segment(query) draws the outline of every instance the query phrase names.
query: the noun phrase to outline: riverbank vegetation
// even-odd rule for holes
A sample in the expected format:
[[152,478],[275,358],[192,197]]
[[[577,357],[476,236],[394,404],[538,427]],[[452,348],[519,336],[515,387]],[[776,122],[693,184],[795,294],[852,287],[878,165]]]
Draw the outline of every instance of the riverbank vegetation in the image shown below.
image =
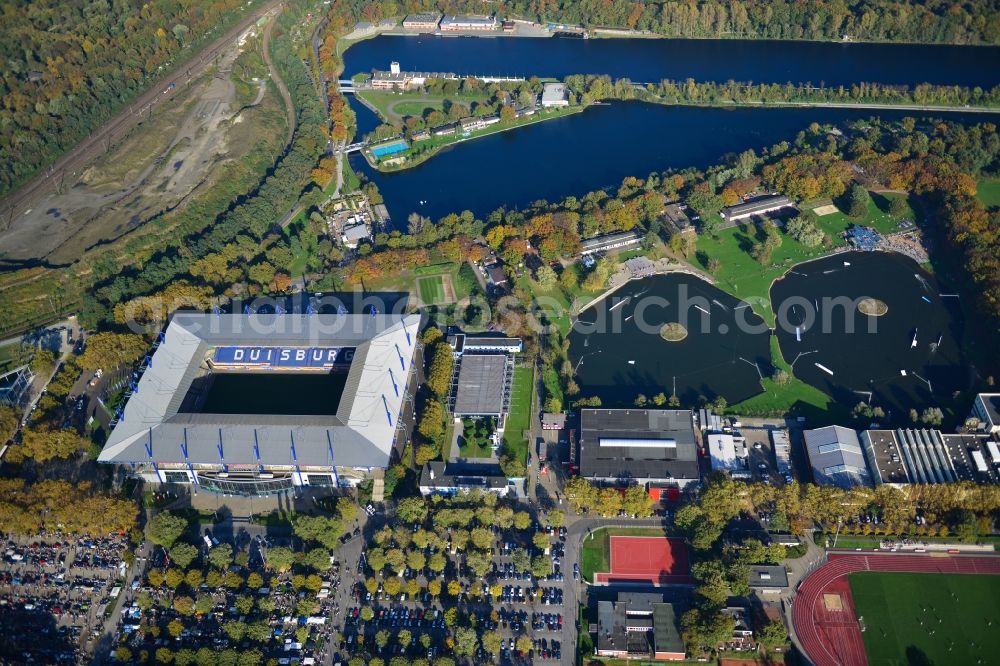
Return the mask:
[[117,0],[94,12],[81,2],[55,5],[21,1],[7,4],[4,9],[4,28],[0,48],[5,66],[0,82],[0,145],[4,145],[0,167],[0,195],[6,194],[94,132],[171,69],[253,10],[259,1],[222,0],[206,5],[187,3],[148,3],[138,11],[132,4]]
[[760,84],[730,81],[722,83],[689,79],[682,81],[664,80],[654,85],[638,86],[625,79],[612,80],[609,76],[574,75],[565,78],[566,84],[584,104],[606,99],[635,100],[664,104],[727,106],[732,105],[766,106],[822,104],[888,106],[924,106],[992,108],[1000,106],[1000,86],[987,89],[976,87],[948,86],[923,83],[915,86],[891,85],[868,82],[860,82],[847,86],[817,86],[810,83]]

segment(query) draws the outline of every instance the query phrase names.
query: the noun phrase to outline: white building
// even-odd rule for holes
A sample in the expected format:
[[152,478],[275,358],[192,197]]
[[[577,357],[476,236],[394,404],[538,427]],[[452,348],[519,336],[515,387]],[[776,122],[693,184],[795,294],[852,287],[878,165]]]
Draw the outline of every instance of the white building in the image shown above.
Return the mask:
[[870,477],[857,433],[853,430],[842,426],[828,426],[823,428],[804,431],[806,450],[813,473],[815,483],[819,485],[834,485],[844,488],[870,484]]
[[569,106],[568,94],[564,83],[544,83],[541,101],[542,107],[546,108],[555,107],[564,107]]
[[709,434],[707,438],[709,452],[712,469],[728,472],[734,478],[750,478],[749,463],[749,454],[745,438],[728,434]]

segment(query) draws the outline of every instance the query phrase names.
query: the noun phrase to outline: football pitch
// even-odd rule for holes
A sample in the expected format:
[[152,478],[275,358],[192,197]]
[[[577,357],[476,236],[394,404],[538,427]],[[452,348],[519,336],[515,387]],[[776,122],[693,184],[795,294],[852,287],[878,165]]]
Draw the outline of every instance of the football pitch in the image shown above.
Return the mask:
[[908,666],[912,664],[997,664],[1000,651],[1000,576],[987,575],[860,572],[848,576],[856,611],[866,630],[862,635],[870,666]]

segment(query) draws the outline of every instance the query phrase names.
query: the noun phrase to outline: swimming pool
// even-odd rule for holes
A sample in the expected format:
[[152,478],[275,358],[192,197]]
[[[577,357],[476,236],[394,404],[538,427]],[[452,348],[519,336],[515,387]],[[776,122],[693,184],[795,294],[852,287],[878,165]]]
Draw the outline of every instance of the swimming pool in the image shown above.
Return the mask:
[[378,145],[371,148],[372,154],[376,157],[380,158],[389,155],[402,152],[408,149],[408,145],[404,140],[399,140],[394,142]]

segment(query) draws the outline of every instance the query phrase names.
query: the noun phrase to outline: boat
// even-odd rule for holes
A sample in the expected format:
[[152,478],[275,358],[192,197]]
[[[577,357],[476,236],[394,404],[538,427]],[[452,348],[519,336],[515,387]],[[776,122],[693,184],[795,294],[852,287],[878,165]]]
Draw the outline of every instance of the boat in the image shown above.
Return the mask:
[[624,321],[626,321],[626,322],[632,319],[633,315],[630,315],[626,317]]
[[797,342],[801,342],[801,328],[800,326],[796,326],[796,338]]
[[628,296],[616,303],[609,308],[609,312],[614,310],[619,307],[624,305],[630,301],[632,297]]
[[931,303],[931,301],[928,297],[924,296],[921,296],[922,300],[923,300],[928,303]]
[[635,364],[635,362],[634,360],[630,360],[629,359],[628,364],[633,365]]
[[709,312],[700,306],[696,305],[694,305],[695,308],[699,310],[705,314],[710,314]]
[[814,363],[815,366],[821,370],[832,376],[834,375],[834,372],[828,368],[824,366],[819,363]]
[[911,347],[909,348],[916,348],[917,344],[917,330],[915,329],[913,337],[911,343]]
[[901,369],[900,372],[901,376],[906,377],[907,375],[907,373],[905,369]]
[[847,267],[851,266],[851,263],[846,261],[844,261],[843,264],[846,268]]

